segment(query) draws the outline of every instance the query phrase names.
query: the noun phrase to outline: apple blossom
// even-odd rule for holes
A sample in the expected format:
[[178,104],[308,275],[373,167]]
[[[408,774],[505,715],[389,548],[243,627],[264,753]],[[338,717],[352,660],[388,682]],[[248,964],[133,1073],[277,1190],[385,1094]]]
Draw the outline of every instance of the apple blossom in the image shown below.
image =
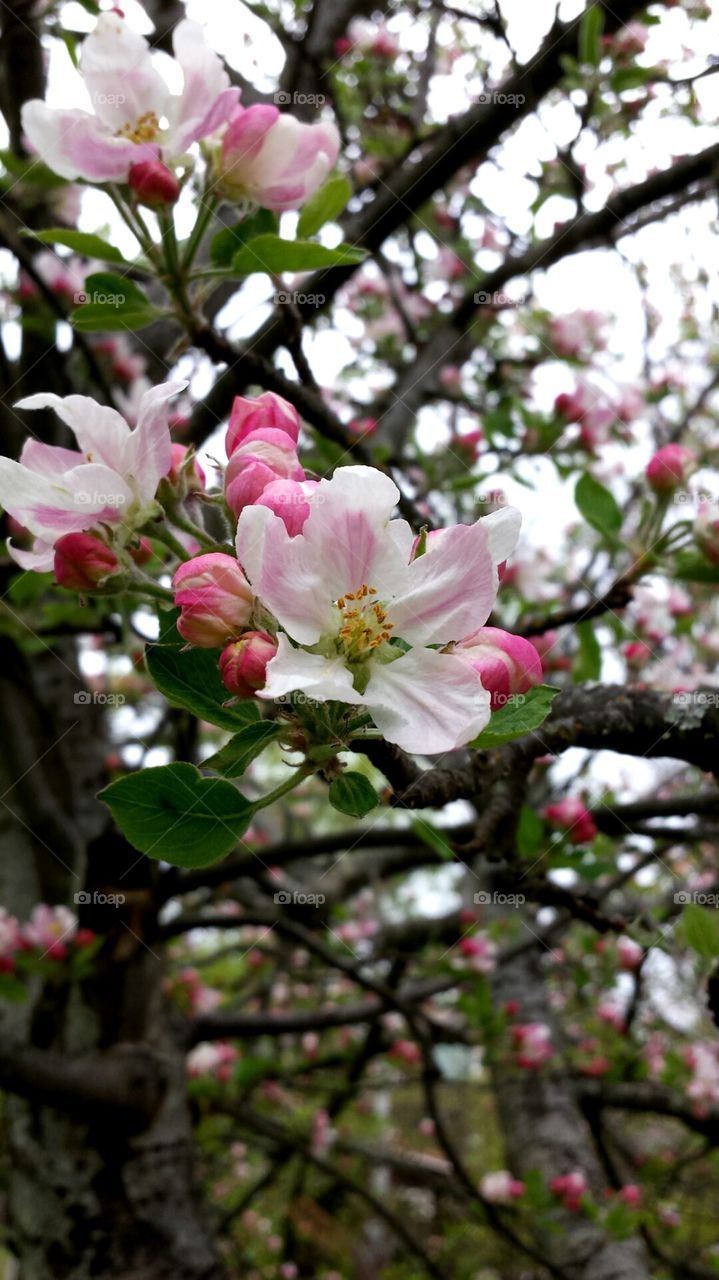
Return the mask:
[[296,444],[299,436],[300,421],[297,410],[284,398],[273,392],[266,392],[253,399],[236,396],[233,402],[225,443],[226,452],[229,459],[237,446],[256,431],[265,428],[271,428],[285,432]]
[[217,55],[205,44],[201,27],[188,18],[178,23],[173,32],[173,51],[183,79],[182,94],[172,93],[157,69],[146,38],[132,31],[115,11],[100,14],[95,28],[82,43],[80,68],[95,114],[79,109],[54,109],[38,98],[26,102],[22,111],[22,124],[28,142],[52,171],[66,178],[82,178],[94,182],[127,181],[132,165],[156,161],[160,154],[165,162],[182,156],[193,142],[214,132],[229,119],[237,105],[239,90],[229,86],[229,77]]
[[249,624],[254,604],[252,591],[242,570],[234,558],[221,552],[211,552],[191,559],[181,565],[174,575],[175,604],[182,610],[176,628],[187,642],[199,647],[210,648],[219,647],[240,633]]
[[0,457],[0,502],[6,511],[29,530],[35,540],[30,551],[8,546],[12,558],[24,568],[42,571],[54,568],[54,544],[63,534],[88,531],[100,523],[117,527],[121,543],[157,511],[154,499],[159,480],[168,473],[171,463],[171,441],[167,420],[167,399],[184,389],[186,382],[168,382],[143,393],[137,425],[133,430],[115,409],[100,405],[87,396],[72,395],[64,398],[52,393],[37,393],[18,402],[15,408],[32,409],[53,408],[64,423],[74,431],[80,451],[44,444],[34,439],[26,440],[19,462]]
[[243,509],[237,531],[237,555],[260,601],[277,618],[285,633],[278,637],[278,653],[268,667],[263,697],[276,698],[300,689],[319,703],[329,700],[367,707],[385,738],[407,750],[430,755],[466,744],[488,723],[490,698],[467,663],[453,653],[435,649],[472,632],[484,623],[495,601],[498,583],[497,565],[511,553],[518,535],[520,514],[509,507],[473,524],[445,529],[431,542],[423,556],[410,560],[415,537],[405,520],[389,521],[400,492],[384,473],[362,466],[339,468],[330,480],[322,480],[309,496],[310,512],[301,534],[291,539],[283,521],[262,505]]
[[640,1187],[636,1184],[626,1184],[621,1187],[617,1193],[618,1198],[630,1208],[640,1208],[642,1197],[642,1192]]
[[268,485],[278,479],[300,481],[304,479],[305,473],[298,460],[295,440],[283,430],[270,427],[263,427],[252,432],[235,445],[229,460],[225,475],[225,494],[228,505],[235,515],[239,515],[245,507],[256,502]]
[[591,841],[597,834],[597,828],[593,818],[582,801],[577,797],[567,797],[557,803],[546,806],[544,810],[544,816],[551,826],[563,831],[570,843],[579,844]]
[[685,482],[697,466],[697,458],[693,450],[680,444],[668,444],[659,449],[650,460],[646,468],[647,480],[654,491],[660,494],[669,493]]
[[239,639],[232,642],[224,649],[219,661],[220,673],[226,688],[234,695],[243,698],[251,697],[266,684],[267,665],[277,653],[277,644],[269,634],[259,631],[248,631]]
[[458,946],[463,956],[469,963],[469,967],[480,973],[487,974],[493,971],[496,965],[497,948],[494,942],[484,935],[478,934],[462,939]]
[[562,1199],[564,1207],[575,1213],[581,1206],[581,1199],[588,1189],[587,1178],[581,1170],[575,1170],[567,1174],[558,1176],[550,1180],[549,1190]]
[[44,955],[57,960],[63,959],[67,952],[67,942],[72,940],[77,928],[77,920],[74,914],[66,907],[62,905],[52,906],[40,902],[32,910],[29,921],[22,927],[23,944],[42,951]]
[[195,1045],[187,1057],[187,1070],[190,1077],[195,1078],[206,1076],[214,1077],[219,1081],[226,1081],[230,1079],[232,1066],[239,1055],[237,1049],[228,1043],[222,1041],[210,1042],[205,1041]]
[[525,1184],[513,1177],[511,1173],[506,1170],[498,1170],[483,1175],[480,1180],[479,1187],[481,1194],[486,1201],[495,1204],[509,1204],[523,1196],[525,1191]]
[[641,965],[645,954],[644,948],[630,938],[622,935],[617,942],[617,956],[620,969],[627,971],[636,971]]
[[494,627],[484,627],[465,639],[455,649],[457,655],[467,660],[480,677],[483,686],[491,695],[492,710],[505,704],[512,694],[524,694],[533,686],[541,683],[543,674],[541,659],[535,646],[528,640]]
[[173,443],[171,447],[172,464],[167,476],[170,483],[177,484],[182,477],[187,492],[204,490],[206,486],[206,474],[194,455],[187,463],[188,447],[178,443]]
[[180,194],[180,185],[174,174],[159,160],[154,158],[137,162],[131,166],[128,176],[128,184],[139,203],[154,209],[161,209],[172,205],[177,202]]
[[324,182],[336,163],[340,145],[339,135],[333,123],[304,124],[289,114],[281,114],[276,106],[257,104],[245,109],[238,106],[225,132],[217,162],[217,185],[226,199],[239,200],[248,197],[262,207],[278,211],[300,208]]
[[719,504],[711,504],[703,502],[700,506],[698,515],[693,527],[694,536],[698,545],[706,557],[712,564],[719,565]]
[[538,1068],[554,1056],[554,1051],[551,1041],[551,1030],[547,1024],[535,1023],[515,1024],[511,1027],[512,1040],[517,1051],[515,1059],[517,1066],[529,1070]]
[[94,535],[81,532],[65,534],[56,542],[54,550],[54,571],[56,583],[68,589],[78,591],[92,591],[103,585],[106,579],[120,572],[121,565],[113,550]]
[[316,482],[301,482],[289,479],[275,479],[267,485],[256,500],[256,504],[267,507],[283,520],[290,536],[294,536],[302,531],[310,511],[307,485],[314,487]]
[[14,956],[22,947],[23,938],[21,928],[16,918],[7,912],[6,908],[0,907],[0,973],[10,971],[14,966]]

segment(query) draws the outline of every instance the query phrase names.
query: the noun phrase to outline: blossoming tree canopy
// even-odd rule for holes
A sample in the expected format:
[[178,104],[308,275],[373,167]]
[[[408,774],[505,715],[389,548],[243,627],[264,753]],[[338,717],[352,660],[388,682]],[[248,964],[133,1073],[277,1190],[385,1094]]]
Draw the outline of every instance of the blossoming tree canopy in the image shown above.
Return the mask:
[[705,0],[580,0],[579,6],[397,4],[360,15],[349,0],[114,8],[0,6],[0,516],[0,828],[0,1068],[6,1160],[0,1274],[4,1280],[487,1280],[527,1273],[537,1280],[706,1280],[719,1266],[715,1219],[719,1103],[718,644],[719,514],[715,250],[718,86]]

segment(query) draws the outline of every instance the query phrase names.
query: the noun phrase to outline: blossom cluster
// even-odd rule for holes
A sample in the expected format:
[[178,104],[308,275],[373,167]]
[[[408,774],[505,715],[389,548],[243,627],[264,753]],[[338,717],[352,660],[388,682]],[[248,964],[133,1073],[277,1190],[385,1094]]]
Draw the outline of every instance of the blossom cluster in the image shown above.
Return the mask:
[[9,973],[14,969],[18,955],[32,951],[40,953],[42,958],[62,961],[67,956],[70,945],[85,946],[94,940],[95,934],[86,929],[78,929],[77,917],[65,905],[51,905],[39,903],[33,907],[29,919],[23,923],[0,906],[0,973]]

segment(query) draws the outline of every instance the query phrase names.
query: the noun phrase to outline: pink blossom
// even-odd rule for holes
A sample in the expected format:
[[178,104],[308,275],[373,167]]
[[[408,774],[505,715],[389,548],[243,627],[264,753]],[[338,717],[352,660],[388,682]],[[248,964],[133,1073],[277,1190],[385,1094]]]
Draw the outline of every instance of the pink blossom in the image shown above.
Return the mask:
[[469,967],[479,973],[488,974],[494,970],[496,963],[497,948],[491,939],[482,934],[475,934],[470,937],[463,938],[458,947],[469,963]]
[[620,1034],[624,1034],[626,1030],[626,1022],[623,1010],[615,1003],[611,1000],[607,999],[600,1002],[597,1007],[597,1015],[600,1020],[611,1026]]
[[251,697],[265,686],[268,665],[277,653],[277,644],[269,634],[259,631],[248,631],[239,639],[231,643],[224,649],[219,661],[220,672],[223,682],[230,693],[238,697],[245,698]]
[[293,405],[274,392],[266,392],[253,399],[236,396],[233,402],[225,443],[227,458],[231,456],[237,446],[256,431],[266,428],[282,431],[289,436],[297,443],[300,425],[299,415]]
[[483,686],[491,695],[492,711],[505,704],[513,694],[523,694],[533,686],[541,683],[543,675],[541,660],[535,646],[525,639],[494,627],[484,627],[462,641],[455,650],[458,655],[468,660],[480,677]]
[[276,106],[257,104],[245,109],[238,106],[225,132],[217,165],[218,184],[226,199],[240,200],[248,197],[262,207],[279,211],[300,208],[323,183],[336,164],[340,143],[336,127],[331,123],[304,124],[289,114],[281,114]]
[[190,1078],[213,1077],[220,1081],[226,1081],[231,1078],[233,1064],[239,1056],[236,1048],[228,1043],[221,1041],[214,1042],[202,1042],[193,1047],[187,1057],[187,1070]]
[[588,1189],[587,1179],[582,1171],[575,1170],[567,1174],[554,1177],[549,1184],[549,1190],[562,1199],[564,1207],[570,1211],[577,1212],[581,1205],[581,1199]]
[[312,1122],[311,1147],[313,1154],[320,1156],[325,1155],[331,1146],[335,1135],[331,1125],[331,1120],[327,1111],[319,1108],[314,1114]]
[[719,565],[719,504],[701,503],[699,513],[693,527],[694,536],[698,545],[706,557],[712,564]]
[[100,523],[120,527],[116,534],[122,542],[159,510],[153,503],[159,480],[168,473],[171,463],[171,441],[167,420],[167,400],[185,387],[185,382],[163,384],[146,392],[142,398],[137,426],[133,430],[119,413],[84,396],[74,395],[63,398],[51,393],[37,393],[17,403],[16,408],[31,409],[53,408],[64,423],[74,431],[80,451],[43,444],[36,439],[27,439],[18,462],[0,457],[0,502],[6,511],[29,530],[35,540],[32,550],[21,550],[8,544],[9,553],[23,568],[44,571],[54,568],[54,543],[64,534],[89,530]]
[[422,1060],[422,1054],[420,1046],[416,1042],[406,1039],[398,1039],[390,1047],[388,1051],[388,1056],[407,1065],[418,1065]]
[[289,534],[293,537],[301,532],[310,512],[307,485],[311,485],[315,482],[307,482],[303,484],[296,480],[288,479],[278,479],[270,482],[262,491],[255,503],[267,507],[283,520]]
[[617,942],[617,955],[620,969],[627,971],[634,971],[638,970],[642,963],[644,956],[644,948],[630,938],[622,935]]
[[176,203],[180,194],[180,185],[174,174],[156,157],[133,164],[129,170],[128,183],[139,203],[154,209],[163,209]]
[[23,937],[21,928],[16,918],[8,913],[5,908],[0,907],[0,972],[7,972],[14,967],[14,957],[17,952],[22,949]]
[[528,1023],[512,1025],[512,1039],[517,1051],[515,1059],[517,1065],[525,1069],[535,1069],[540,1067],[554,1056],[554,1050],[551,1041],[551,1032],[549,1026],[543,1023]]
[[171,448],[172,465],[167,478],[173,485],[177,485],[182,480],[187,491],[203,491],[206,486],[206,475],[195,456],[190,454],[188,447],[178,443],[172,443]]
[[113,550],[94,535],[78,532],[64,535],[56,542],[54,552],[54,575],[58,584],[68,589],[81,592],[95,590],[104,585],[106,579],[119,572],[121,568],[120,563]]
[[77,920],[74,914],[64,905],[52,906],[40,903],[34,907],[29,920],[22,928],[22,936],[25,944],[41,951],[50,958],[60,960],[67,954],[67,943],[74,937],[77,927]]
[[252,591],[238,563],[230,556],[220,552],[212,552],[193,558],[180,566],[174,576],[175,603],[182,610],[177,626],[179,633],[191,644],[205,648],[219,647],[240,633],[249,623],[254,603]]
[[560,802],[546,806],[544,810],[544,816],[550,825],[564,832],[570,843],[580,844],[592,841],[597,834],[597,828],[593,818],[582,801],[577,797],[566,797]]
[[646,475],[650,486],[658,493],[669,493],[686,481],[696,467],[697,459],[694,451],[680,444],[669,444],[657,450],[646,467]]
[[689,1064],[692,1071],[692,1078],[686,1089],[687,1097],[702,1108],[708,1105],[713,1105],[719,1102],[719,1062],[715,1046],[700,1042],[692,1045]]
[[567,315],[552,317],[549,323],[549,336],[551,345],[558,356],[576,358],[589,355],[594,351],[603,349],[606,344],[606,340],[603,330],[606,323],[606,317],[595,310],[577,310]]
[[298,461],[295,440],[284,431],[276,428],[262,427],[245,436],[233,449],[225,474],[225,494],[230,509],[238,516],[246,506],[254,504],[269,484],[278,479],[300,481],[304,479],[304,471]]
[[514,548],[520,521],[518,512],[508,507],[474,523],[442,531],[420,558],[411,561],[414,534],[407,523],[389,518],[399,496],[396,486],[385,474],[366,467],[338,468],[331,480],[322,480],[309,496],[310,512],[301,534],[291,539],[284,522],[263,506],[245,506],[238,523],[237,554],[258,597],[286,631],[278,637],[278,654],[269,665],[263,697],[276,698],[300,689],[319,702],[330,700],[367,707],[385,738],[408,750],[430,755],[468,742],[488,722],[490,698],[465,661],[430,646],[445,645],[483,625],[493,605],[498,585],[497,566]]
[[55,173],[70,179],[79,177],[98,182],[113,181],[126,182],[132,165],[156,161],[160,154],[166,163],[183,155],[194,141],[213,133],[230,118],[238,102],[239,90],[229,86],[229,77],[217,55],[205,44],[201,27],[186,18],[173,29],[173,50],[184,83],[181,95],[173,94],[158,71],[145,38],[133,32],[114,11],[100,14],[94,31],[83,41],[79,67],[95,113],[77,109],[55,109],[36,98],[24,104],[21,122],[28,142]]
[[525,1191],[525,1184],[513,1177],[511,1173],[505,1170],[498,1170],[486,1174],[480,1179],[479,1188],[484,1199],[495,1204],[509,1204],[523,1196]]
[[641,1188],[636,1184],[625,1184],[619,1190],[617,1194],[618,1198],[630,1208],[637,1208],[641,1205],[642,1195]]

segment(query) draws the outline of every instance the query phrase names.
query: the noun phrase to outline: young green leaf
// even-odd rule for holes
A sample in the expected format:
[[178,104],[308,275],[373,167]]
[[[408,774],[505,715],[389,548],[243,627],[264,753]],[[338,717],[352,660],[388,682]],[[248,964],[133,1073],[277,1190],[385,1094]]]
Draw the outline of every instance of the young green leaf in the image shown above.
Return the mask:
[[691,903],[683,907],[682,919],[685,936],[688,943],[701,957],[708,959],[712,959],[719,956],[719,915],[715,909],[704,907]]
[[249,241],[264,234],[271,234],[277,232],[278,222],[277,215],[269,210],[259,209],[255,214],[230,227],[225,228],[216,234],[210,242],[209,249],[210,261],[217,267],[230,267],[235,254]]
[[444,860],[452,860],[454,856],[454,851],[451,844],[442,831],[423,819],[416,819],[411,824],[412,831],[430,848]]
[[100,792],[99,797],[109,807],[118,826],[132,845],[147,856],[187,868],[204,867],[216,861],[230,851],[250,824],[254,808],[233,785],[220,779],[203,778],[196,766],[178,762],[169,765],[145,769],[115,781]]
[[268,745],[279,736],[279,726],[269,721],[258,721],[247,724],[223,747],[203,762],[202,768],[211,769],[227,777],[240,777],[251,762],[263,752]]
[[286,272],[302,272],[342,265],[353,265],[363,261],[366,255],[364,251],[343,244],[331,249],[311,241],[289,241],[274,235],[261,235],[251,240],[236,253],[232,260],[232,274],[243,276],[258,272],[265,272],[276,275]]
[[121,265],[125,263],[125,255],[115,246],[96,235],[75,230],[60,228],[52,228],[44,230],[28,232],[33,238],[45,244],[53,245],[58,244],[68,248],[83,256]]
[[597,67],[601,59],[601,37],[604,25],[604,12],[598,4],[594,4],[586,10],[581,20],[579,36],[579,58],[581,63]]
[[110,331],[126,329],[140,329],[146,327],[162,316],[164,312],[152,304],[145,294],[131,279],[108,272],[101,272],[88,275],[82,295],[75,295],[79,303],[71,313],[69,318],[76,329],[83,332]]
[[573,663],[572,672],[573,680],[578,683],[590,680],[596,681],[600,678],[602,659],[601,648],[597,639],[592,620],[587,620],[577,625],[576,632],[579,647],[577,655]]
[[184,649],[182,642],[173,625],[168,634],[175,642],[149,645],[145,653],[148,670],[154,683],[171,705],[189,710],[198,717],[234,733],[238,732],[249,723],[259,722],[259,711],[254,701],[250,699],[227,707],[223,705],[228,699],[228,693],[220,677],[217,665],[218,651],[201,649]]
[[377,806],[378,800],[375,790],[365,776],[355,771],[349,771],[344,773],[330,784],[329,791],[329,799],[334,808],[343,813],[356,818],[362,818]]
[[609,490],[587,472],[579,480],[576,486],[574,496],[577,507],[587,522],[610,541],[614,541],[623,523],[621,510]]
[[526,695],[512,695],[512,700],[493,713],[489,724],[469,746],[480,749],[488,749],[501,746],[538,728],[546,718],[551,708],[551,702],[560,690],[545,685],[541,685],[531,689]]
[[301,239],[314,235],[327,222],[336,220],[344,209],[352,194],[352,186],[346,177],[339,175],[332,178],[311,197],[300,212],[297,228],[297,236]]

